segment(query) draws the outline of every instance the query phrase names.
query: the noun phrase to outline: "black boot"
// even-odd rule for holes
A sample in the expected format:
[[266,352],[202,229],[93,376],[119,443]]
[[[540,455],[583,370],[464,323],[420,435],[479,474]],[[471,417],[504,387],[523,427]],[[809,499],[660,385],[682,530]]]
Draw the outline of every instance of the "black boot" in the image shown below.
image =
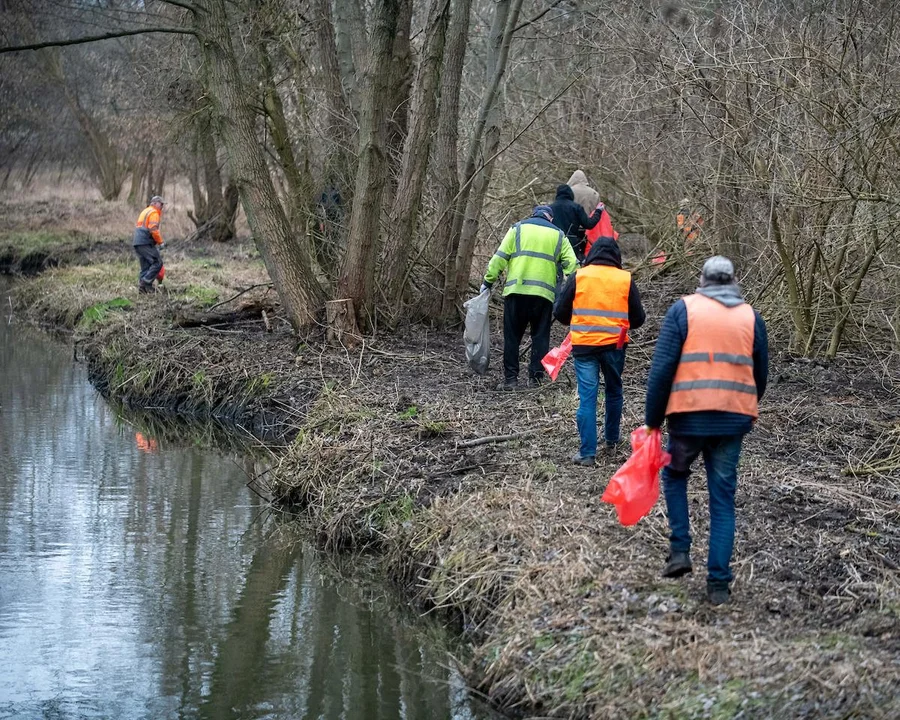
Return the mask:
[[667,562],[661,573],[663,578],[677,578],[692,572],[692,563],[688,552],[682,551],[672,551],[667,559]]
[[719,606],[730,602],[730,587],[726,584],[707,582],[707,595],[710,603],[714,606]]

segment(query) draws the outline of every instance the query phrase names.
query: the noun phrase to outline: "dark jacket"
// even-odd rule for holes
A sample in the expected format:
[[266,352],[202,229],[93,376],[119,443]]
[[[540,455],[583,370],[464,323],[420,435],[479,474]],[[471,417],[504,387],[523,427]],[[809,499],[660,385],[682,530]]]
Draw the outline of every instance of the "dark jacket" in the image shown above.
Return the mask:
[[589,217],[582,206],[575,202],[573,189],[567,185],[558,185],[555,201],[550,205],[553,215],[553,224],[564,232],[568,238],[578,258],[583,258],[585,243],[585,230],[593,228],[600,220],[602,210],[595,210]]
[[[605,238],[600,238],[593,245],[584,265],[595,264],[622,268],[620,249],[615,241]],[[559,294],[554,307],[554,317],[562,324],[567,326],[571,324],[574,300],[576,292],[577,272],[570,276]],[[628,312],[630,329],[637,329],[644,324],[646,317],[638,290],[632,277],[628,299]],[[572,352],[574,356],[587,356],[601,353],[616,349],[615,345],[603,346],[583,346],[573,345]]]
[[[664,318],[654,353],[648,381],[648,387],[645,406],[645,424],[655,428],[660,427],[664,419],[672,384],[681,356],[682,347],[687,337],[688,326],[686,305],[683,300],[679,300],[670,307]],[[699,436],[722,436],[748,433],[752,428],[752,419],[749,415],[720,411],[700,411],[671,414],[668,419],[669,434]],[[753,373],[757,391],[757,397],[761,399],[766,389],[768,373],[768,346],[766,326],[760,315],[754,311],[756,319],[754,330],[753,359]]]

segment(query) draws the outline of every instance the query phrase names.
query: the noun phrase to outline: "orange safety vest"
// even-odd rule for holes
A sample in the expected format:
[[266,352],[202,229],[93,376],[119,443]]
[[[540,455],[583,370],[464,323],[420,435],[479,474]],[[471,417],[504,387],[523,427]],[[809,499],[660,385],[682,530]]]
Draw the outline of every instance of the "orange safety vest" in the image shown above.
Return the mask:
[[723,411],[758,417],[757,390],[753,373],[753,349],[755,330],[755,313],[747,302],[734,307],[728,307],[699,293],[682,298],[686,306],[688,331],[670,393],[666,414],[703,411]]
[[676,219],[677,227],[682,233],[686,242],[694,242],[699,236],[701,227],[703,223],[702,217],[696,212],[692,213],[683,209],[677,214]]
[[163,243],[159,230],[161,214],[158,209],[150,205],[141,212],[136,222],[136,232],[145,233],[151,237],[155,244],[159,244]]
[[628,302],[631,283],[631,273],[616,267],[592,264],[576,270],[575,291],[570,329],[572,345],[597,346],[615,345],[619,343],[620,335],[625,331],[624,342],[628,342],[627,330],[629,326],[628,313]]

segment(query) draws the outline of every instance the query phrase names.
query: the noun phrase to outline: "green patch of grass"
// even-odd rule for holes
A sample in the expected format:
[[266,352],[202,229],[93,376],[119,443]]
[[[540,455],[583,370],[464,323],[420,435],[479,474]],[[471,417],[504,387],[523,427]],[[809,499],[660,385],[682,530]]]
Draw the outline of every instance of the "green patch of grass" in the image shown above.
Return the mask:
[[192,266],[203,269],[218,269],[223,267],[223,264],[218,260],[207,258],[194,258],[189,260],[189,262]]
[[219,294],[217,290],[205,286],[197,285],[190,285],[183,291],[183,297],[203,307],[208,307],[214,305],[219,299]]
[[759,710],[767,703],[760,693],[753,691],[746,681],[739,679],[733,679],[721,685],[712,685],[700,682],[695,676],[686,682],[671,684],[662,699],[660,716],[667,718],[698,717],[713,720],[726,720],[742,713],[755,716],[754,710]]
[[411,520],[415,510],[415,501],[411,495],[405,493],[398,497],[390,500],[386,500],[376,506],[372,514],[371,521],[372,525],[380,530],[385,530],[394,525],[403,523]]
[[117,297],[110,300],[97,303],[85,309],[82,314],[77,326],[81,329],[87,330],[104,321],[113,311],[129,309],[133,307],[133,303],[126,298],[121,297]]
[[538,460],[533,467],[531,473],[533,479],[539,481],[548,481],[557,477],[559,473],[558,466],[553,462],[549,460]]
[[564,697],[570,702],[576,702],[597,682],[597,660],[593,653],[586,648],[578,652],[566,663],[559,668],[558,675],[554,680],[563,690]]
[[16,231],[0,235],[0,246],[12,247],[19,255],[24,256],[36,252],[49,253],[56,250],[72,247],[86,242],[86,237],[74,232],[46,231]]
[[398,415],[402,419],[412,419],[417,417],[419,413],[418,409],[415,405],[411,405]]
[[255,396],[264,394],[270,387],[274,378],[274,373],[267,372],[250,379],[247,385],[247,394],[250,396]]
[[444,434],[447,430],[448,426],[446,421],[423,419],[420,424],[421,426],[421,430],[420,434],[431,436],[436,436]]

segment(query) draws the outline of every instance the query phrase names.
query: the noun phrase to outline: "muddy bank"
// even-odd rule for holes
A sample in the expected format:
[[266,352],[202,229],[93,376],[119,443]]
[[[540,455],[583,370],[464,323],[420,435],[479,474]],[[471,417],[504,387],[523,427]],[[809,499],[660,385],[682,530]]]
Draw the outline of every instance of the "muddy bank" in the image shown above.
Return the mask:
[[[135,406],[230,417],[251,432],[272,433],[286,443],[278,470],[266,477],[275,501],[298,512],[326,547],[377,551],[384,567],[419,605],[456,623],[473,647],[474,659],[465,672],[470,683],[507,713],[564,717],[683,716],[801,717],[892,716],[899,714],[900,515],[900,419],[897,357],[861,358],[849,354],[828,365],[795,360],[774,348],[772,381],[757,428],[748,438],[740,469],[734,603],[717,611],[705,604],[702,565],[709,522],[703,482],[694,482],[690,495],[698,573],[679,582],[657,578],[667,545],[663,504],[635,528],[622,528],[599,496],[616,463],[608,461],[596,469],[574,468],[568,459],[577,446],[574,380],[569,367],[552,387],[510,394],[493,392],[496,377],[474,378],[465,367],[458,335],[417,328],[371,339],[355,350],[328,348],[317,331],[296,339],[277,315],[208,327],[178,328],[173,322],[188,298],[142,297],[88,325],[74,320],[79,353],[106,394]],[[668,302],[685,288],[661,280],[644,290],[652,319],[628,352],[624,429],[641,424],[644,383],[657,321]],[[46,294],[64,278],[56,271],[17,285],[18,310],[53,322],[63,293]],[[494,364],[500,357],[500,314],[494,316]]]

